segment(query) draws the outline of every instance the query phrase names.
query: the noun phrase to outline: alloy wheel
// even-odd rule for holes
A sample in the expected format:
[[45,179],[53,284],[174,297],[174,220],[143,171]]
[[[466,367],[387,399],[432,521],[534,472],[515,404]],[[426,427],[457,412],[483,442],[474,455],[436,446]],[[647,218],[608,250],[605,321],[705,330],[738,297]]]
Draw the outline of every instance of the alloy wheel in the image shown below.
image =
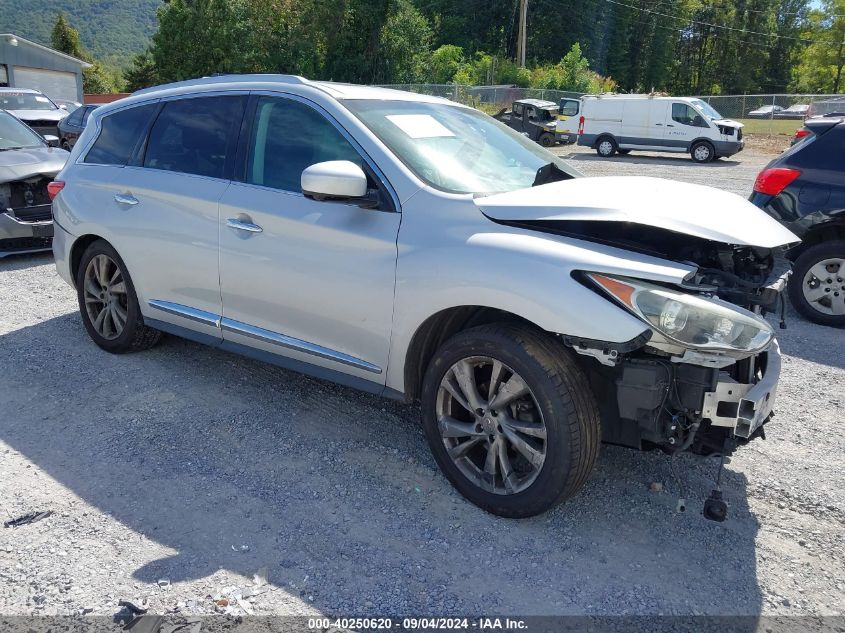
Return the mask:
[[521,376],[502,362],[486,356],[475,356],[460,360],[447,371],[442,379],[437,393],[436,414],[439,432],[449,456],[464,476],[486,491],[501,495],[516,494],[526,489],[535,481],[545,463],[547,431],[540,409],[532,392]]
[[812,266],[805,275],[802,286],[803,295],[809,305],[823,314],[836,316],[845,315],[845,260],[838,258],[829,258],[821,261]]
[[105,254],[98,254],[89,261],[85,271],[83,291],[86,311],[90,322],[99,335],[108,340],[113,340],[120,336],[125,327],[128,316],[128,300],[125,280],[119,266]]
[[613,144],[609,141],[605,140],[600,143],[598,147],[600,153],[604,156],[610,156],[613,151]]

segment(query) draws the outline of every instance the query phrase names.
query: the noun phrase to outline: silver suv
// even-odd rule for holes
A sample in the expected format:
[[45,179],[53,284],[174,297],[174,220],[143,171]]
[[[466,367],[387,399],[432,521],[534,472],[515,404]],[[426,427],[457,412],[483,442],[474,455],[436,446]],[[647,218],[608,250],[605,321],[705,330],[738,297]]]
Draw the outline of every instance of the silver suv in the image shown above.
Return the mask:
[[783,282],[781,248],[797,238],[743,198],[714,189],[651,178],[582,178],[562,160],[485,114],[446,100],[384,89],[310,81],[291,76],[232,76],[201,79],[149,89],[95,111],[53,188],[57,271],[76,289],[84,326],[95,343],[113,354],[147,349],[167,332],[389,397],[420,402],[425,432],[438,465],[461,493],[487,511],[514,518],[538,514],[575,493],[589,477],[603,440],[638,448],[721,450],[725,441],[755,437],[772,412],[781,362],[771,326],[760,314],[776,305]]

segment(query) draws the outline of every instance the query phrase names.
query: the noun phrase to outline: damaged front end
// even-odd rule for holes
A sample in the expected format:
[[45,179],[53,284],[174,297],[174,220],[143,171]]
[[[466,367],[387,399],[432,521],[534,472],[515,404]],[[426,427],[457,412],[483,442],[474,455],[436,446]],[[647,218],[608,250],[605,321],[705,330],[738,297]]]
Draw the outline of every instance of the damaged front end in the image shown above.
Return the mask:
[[47,191],[47,184],[52,180],[52,176],[37,175],[23,180],[0,183],[0,256],[16,253],[34,252],[49,249],[53,232],[51,204]]
[[[624,350],[570,338],[564,339],[575,351],[600,360],[587,367],[603,409],[604,441],[640,448],[653,444],[674,453],[689,449],[704,453],[722,452],[726,439],[748,440],[760,433],[772,414],[781,365],[779,348],[771,326],[762,316],[783,310],[782,295],[790,269],[781,249],[728,245],[685,235],[667,235],[665,230],[639,226],[632,232],[639,235],[638,249],[696,267],[678,286],[586,272],[580,275],[582,282],[641,319],[649,328],[642,340]],[[601,242],[609,239],[608,231],[592,226],[588,239]],[[621,227],[604,226],[611,234]],[[663,243],[663,252],[653,250]]]

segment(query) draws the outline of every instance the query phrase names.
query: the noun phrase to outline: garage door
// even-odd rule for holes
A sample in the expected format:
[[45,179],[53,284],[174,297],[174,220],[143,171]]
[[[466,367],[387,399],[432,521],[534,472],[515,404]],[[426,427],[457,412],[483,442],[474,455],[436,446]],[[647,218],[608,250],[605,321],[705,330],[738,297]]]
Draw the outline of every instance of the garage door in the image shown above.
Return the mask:
[[25,88],[37,90],[52,98],[78,101],[77,82],[77,76],[73,73],[23,67],[14,67],[14,78],[15,88],[23,89]]

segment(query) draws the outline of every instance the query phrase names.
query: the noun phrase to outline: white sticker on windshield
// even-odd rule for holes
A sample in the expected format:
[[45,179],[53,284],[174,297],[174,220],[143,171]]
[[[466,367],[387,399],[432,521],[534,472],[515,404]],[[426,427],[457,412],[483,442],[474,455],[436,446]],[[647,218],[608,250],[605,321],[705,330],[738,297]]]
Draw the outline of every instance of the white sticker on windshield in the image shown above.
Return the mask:
[[35,96],[35,100],[39,102],[46,103],[50,102],[49,101],[49,99],[45,97],[41,96]]
[[424,114],[405,114],[401,115],[389,115],[385,117],[411,138],[453,137],[456,135],[430,115]]

